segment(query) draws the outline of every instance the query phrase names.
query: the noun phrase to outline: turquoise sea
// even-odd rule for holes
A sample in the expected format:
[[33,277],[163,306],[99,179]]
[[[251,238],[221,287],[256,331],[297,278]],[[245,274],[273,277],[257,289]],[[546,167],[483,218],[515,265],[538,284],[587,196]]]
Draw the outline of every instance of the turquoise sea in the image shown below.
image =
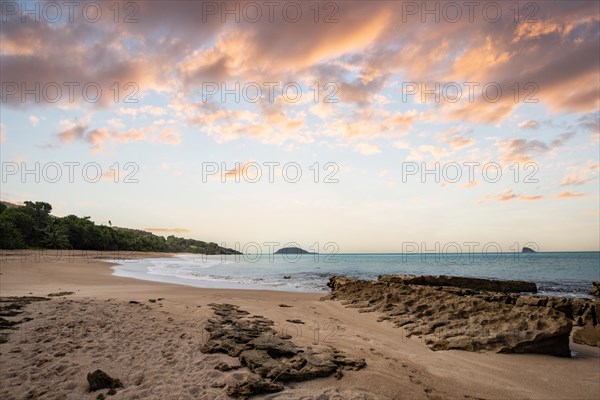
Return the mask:
[[379,274],[447,275],[532,281],[536,283],[540,294],[587,297],[593,281],[600,281],[600,252],[549,252],[545,253],[437,254],[432,253],[412,254],[345,254],[325,255],[321,254],[283,255],[264,254],[207,256],[194,254],[183,254],[170,258],[155,258],[139,260],[124,260],[113,268],[116,276],[180,284],[198,287],[278,290],[288,291],[321,292],[329,290],[326,285],[330,276],[342,275],[364,279],[376,279]]

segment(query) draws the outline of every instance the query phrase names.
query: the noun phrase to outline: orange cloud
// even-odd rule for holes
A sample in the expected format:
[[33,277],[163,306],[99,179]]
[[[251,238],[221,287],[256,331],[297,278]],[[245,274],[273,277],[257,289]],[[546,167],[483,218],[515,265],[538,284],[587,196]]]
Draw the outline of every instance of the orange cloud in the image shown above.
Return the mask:
[[488,201],[493,200],[500,202],[505,202],[517,199],[524,201],[535,201],[540,200],[545,197],[541,195],[535,195],[517,194],[511,189],[510,189],[495,195],[487,195],[479,201],[479,204],[482,204]]
[[561,182],[561,186],[579,185],[583,185],[597,178],[596,173],[600,167],[600,163],[594,162],[588,162],[587,165],[582,166],[578,167],[571,167],[570,169],[576,171],[571,173],[564,177],[563,181]]
[[518,197],[522,200],[529,201],[534,201],[538,200],[543,199],[544,196],[540,195],[528,195],[522,194]]
[[572,198],[587,197],[588,195],[584,193],[576,193],[568,191],[564,191],[556,195],[557,198],[567,199]]

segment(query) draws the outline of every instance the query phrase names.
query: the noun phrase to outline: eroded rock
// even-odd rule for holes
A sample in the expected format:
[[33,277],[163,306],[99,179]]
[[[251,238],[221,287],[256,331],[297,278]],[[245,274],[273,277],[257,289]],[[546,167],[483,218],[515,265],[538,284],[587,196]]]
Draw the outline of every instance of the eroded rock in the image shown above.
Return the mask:
[[[425,285],[407,284],[405,278],[393,279],[389,276],[379,281],[364,281],[351,279],[344,277],[332,277],[328,285],[332,288],[332,297],[340,301],[348,307],[359,308],[361,312],[381,312],[385,315],[379,320],[388,320],[403,331],[407,336],[419,335],[432,350],[458,349],[472,351],[494,351],[504,353],[539,353],[566,357],[570,356],[569,339],[572,323],[564,314],[552,308],[512,304],[500,295],[491,295],[503,301],[492,301],[478,297],[482,293],[468,289],[436,287]],[[521,302],[537,304],[541,301],[528,300]]]
[[237,398],[246,398],[254,395],[268,393],[275,393],[284,390],[284,386],[278,383],[271,382],[256,375],[252,374],[246,376],[244,380],[227,386],[226,391],[227,395]]
[[207,353],[224,353],[239,358],[241,366],[246,367],[253,373],[252,377],[240,383],[236,383],[227,387],[227,393],[232,396],[242,397],[254,394],[283,390],[283,386],[276,382],[303,381],[336,374],[341,378],[343,369],[358,370],[366,365],[364,359],[354,359],[329,346],[319,346],[311,348],[302,348],[297,346],[287,338],[277,334],[273,329],[274,322],[260,316],[251,316],[237,306],[228,304],[210,304],[216,316],[208,320],[206,328],[210,337],[200,350]]
[[595,326],[586,326],[578,330],[573,333],[573,342],[580,344],[584,344],[590,346],[600,347],[600,324]]

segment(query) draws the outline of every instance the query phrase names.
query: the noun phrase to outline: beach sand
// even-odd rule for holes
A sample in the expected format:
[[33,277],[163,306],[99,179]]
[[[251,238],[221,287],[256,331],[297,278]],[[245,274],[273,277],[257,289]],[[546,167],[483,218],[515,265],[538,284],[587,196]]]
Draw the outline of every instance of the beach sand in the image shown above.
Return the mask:
[[[121,380],[123,387],[111,399],[211,399],[228,398],[225,391],[228,385],[243,378],[249,373],[245,367],[225,372],[214,369],[218,363],[239,364],[239,359],[223,354],[206,354],[199,351],[206,338],[204,327],[213,314],[211,303],[236,305],[253,315],[259,315],[274,321],[274,330],[288,334],[296,345],[304,347],[332,346],[350,357],[365,359],[367,366],[359,371],[345,371],[340,380],[333,376],[301,382],[285,383],[285,391],[256,398],[292,399],[598,399],[600,395],[600,349],[571,343],[575,358],[562,358],[544,355],[479,353],[460,351],[431,351],[418,337],[407,338],[388,322],[377,322],[378,315],[347,308],[337,301],[321,301],[322,294],[194,288],[112,276],[111,264],[99,259],[111,259],[112,254],[72,252],[67,256],[50,259],[30,253],[3,253],[0,268],[0,296],[46,296],[52,293],[69,292],[74,294],[54,297],[47,301],[31,302],[21,315],[7,319],[33,318],[8,331],[8,342],[0,344],[0,399],[42,398],[47,399],[95,399],[107,390],[88,393],[87,373],[100,369]],[[144,262],[139,258],[169,255],[131,253],[131,262]]]

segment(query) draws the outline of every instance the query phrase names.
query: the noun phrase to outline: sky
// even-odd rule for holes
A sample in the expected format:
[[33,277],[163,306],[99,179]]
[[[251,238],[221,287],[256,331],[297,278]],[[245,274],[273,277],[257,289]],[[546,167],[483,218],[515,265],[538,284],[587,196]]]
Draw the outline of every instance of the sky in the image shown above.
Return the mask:
[[525,245],[542,251],[600,251],[599,169],[600,5],[597,1],[478,2],[326,1],[321,2],[283,1],[109,1],[1,1],[0,39],[2,201],[48,201],[55,215],[89,216],[96,222],[209,241],[247,252],[293,244],[324,253],[518,251]]

